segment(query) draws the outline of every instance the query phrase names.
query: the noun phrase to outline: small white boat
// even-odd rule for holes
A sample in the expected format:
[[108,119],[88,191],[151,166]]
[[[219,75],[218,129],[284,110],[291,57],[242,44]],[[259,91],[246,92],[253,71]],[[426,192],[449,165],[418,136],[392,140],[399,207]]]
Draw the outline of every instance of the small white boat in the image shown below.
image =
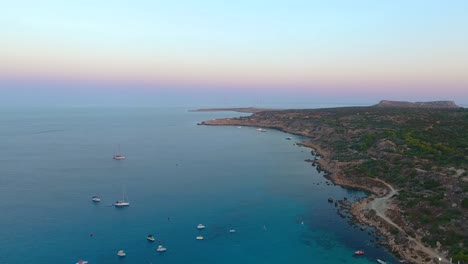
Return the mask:
[[196,239],[198,240],[202,240],[205,238],[202,236],[197,236]]
[[229,232],[231,233],[235,233],[237,231],[234,229],[230,229]]
[[118,147],[118,152],[119,154],[114,155],[113,158],[113,159],[118,160],[124,160],[126,157],[125,156],[120,154],[120,145]]
[[261,132],[266,132],[266,130],[262,128],[257,128],[256,131]]
[[124,207],[129,206],[129,202],[122,200],[118,201],[116,201],[114,205],[116,206],[114,207]]
[[156,250],[158,252],[165,252],[167,249],[161,245],[159,245]]
[[126,252],[125,254],[124,250],[119,250],[117,253],[118,256],[121,257],[125,257],[126,256]]
[[154,242],[155,240],[155,239],[151,234],[147,236],[147,240],[151,242]]
[[129,206],[130,203],[125,199],[125,193],[123,189],[122,191],[122,200],[119,200],[115,202],[114,206],[117,207],[125,207]]
[[237,128],[242,128],[242,126],[238,126]]
[[386,264],[386,262],[382,260],[378,259],[377,258],[377,262],[381,264]]
[[75,264],[88,264],[88,261],[81,260],[77,260],[79,261]]
[[100,202],[101,200],[101,198],[97,196],[93,196],[92,199],[93,202]]
[[202,224],[200,224],[197,226],[197,230],[198,228],[200,230],[205,228],[206,227]]

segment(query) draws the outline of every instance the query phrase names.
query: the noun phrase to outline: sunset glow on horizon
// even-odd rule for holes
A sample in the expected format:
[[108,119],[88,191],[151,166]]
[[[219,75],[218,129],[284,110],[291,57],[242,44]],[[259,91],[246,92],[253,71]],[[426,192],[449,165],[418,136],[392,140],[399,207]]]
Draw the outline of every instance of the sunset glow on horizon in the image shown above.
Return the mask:
[[330,93],[364,94],[369,93],[397,94],[401,97],[422,93],[428,97],[457,98],[468,104],[468,18],[465,12],[468,8],[466,1],[302,1],[237,1],[232,3],[217,1],[59,1],[47,0],[2,3],[2,14],[0,18],[0,91],[10,89],[12,83],[43,82],[86,82],[137,85],[159,89],[166,87],[189,87],[193,89],[248,90],[254,88],[265,91],[278,91],[291,89],[305,92],[327,86]]

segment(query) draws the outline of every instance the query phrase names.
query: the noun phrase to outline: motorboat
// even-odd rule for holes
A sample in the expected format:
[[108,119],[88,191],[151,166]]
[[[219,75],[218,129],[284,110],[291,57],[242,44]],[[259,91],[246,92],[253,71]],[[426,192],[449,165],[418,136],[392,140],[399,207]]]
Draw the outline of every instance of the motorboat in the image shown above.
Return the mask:
[[261,132],[266,132],[266,130],[262,128],[257,128],[256,131]]
[[88,264],[88,261],[81,260],[77,260],[79,261],[75,264]]
[[167,249],[161,245],[159,245],[156,250],[158,252],[165,252]]
[[235,233],[237,231],[234,229],[230,229],[229,232],[231,233]]
[[378,259],[377,258],[377,262],[381,264],[386,264],[386,262],[382,260]]
[[286,137],[287,140],[291,140],[293,138],[289,137]]
[[121,257],[125,257],[126,256],[126,252],[125,254],[124,250],[119,250],[117,253],[118,256]]
[[206,227],[202,224],[200,224],[197,226],[197,230],[198,228],[200,230],[205,228]]
[[356,255],[363,255],[366,253],[364,251],[358,250],[353,253]]
[[151,234],[147,236],[147,240],[151,242],[154,242],[155,240],[155,239]]
[[102,199],[98,196],[93,196],[92,199],[93,202],[100,202],[101,200]]
[[197,236],[196,239],[198,240],[202,240],[205,238],[202,236]]

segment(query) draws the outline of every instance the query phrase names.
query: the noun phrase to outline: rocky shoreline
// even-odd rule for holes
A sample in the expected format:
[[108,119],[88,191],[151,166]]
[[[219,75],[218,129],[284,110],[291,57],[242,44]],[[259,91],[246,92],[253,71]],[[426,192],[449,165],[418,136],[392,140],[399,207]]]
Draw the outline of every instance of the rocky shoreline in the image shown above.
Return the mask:
[[[260,127],[279,130],[288,133],[306,137],[308,140],[297,144],[311,149],[312,156],[321,157],[308,161],[318,168],[317,170],[325,172],[325,176],[335,184],[348,188],[359,189],[371,193],[371,195],[354,203],[347,201],[337,201],[335,205],[339,208],[339,213],[343,218],[349,213],[352,217],[350,223],[357,223],[362,230],[369,226],[373,226],[384,239],[377,239],[379,244],[385,246],[405,263],[449,263],[446,259],[441,257],[442,262],[438,260],[438,255],[443,256],[443,253],[438,254],[432,249],[423,246],[417,235],[413,239],[408,233],[415,234],[411,230],[406,228],[405,226],[396,228],[377,215],[370,207],[372,201],[389,194],[390,190],[383,182],[369,177],[353,178],[346,177],[342,172],[342,168],[349,165],[350,162],[342,162],[331,159],[333,152],[329,149],[322,147],[317,138],[312,138],[305,133],[295,130],[291,130],[286,127],[260,121],[255,123],[250,120],[245,120],[234,118],[203,121],[199,125],[228,125]],[[392,218],[397,219],[401,223],[400,211],[395,204],[389,202],[388,211],[392,213]]]
[[[306,142],[299,143],[301,145],[312,149],[311,154],[320,156],[321,158],[315,161],[318,172],[325,171],[324,176],[335,184],[346,188],[357,189],[367,191],[370,195],[354,203],[352,203],[346,199],[335,201],[335,205],[338,209],[338,214],[344,218],[348,218],[349,225],[357,225],[361,230],[365,230],[369,226],[374,227],[380,236],[376,234],[376,241],[379,245],[387,247],[390,251],[402,260],[401,263],[441,263],[419,248],[414,241],[410,241],[407,237],[408,235],[402,230],[397,229],[375,214],[370,207],[370,202],[379,197],[382,197],[390,193],[390,189],[380,181],[368,178],[364,181],[357,182],[344,176],[340,171],[339,165],[328,158],[330,154],[328,150],[322,149],[312,142]],[[387,211],[398,211],[399,209],[392,203]]]

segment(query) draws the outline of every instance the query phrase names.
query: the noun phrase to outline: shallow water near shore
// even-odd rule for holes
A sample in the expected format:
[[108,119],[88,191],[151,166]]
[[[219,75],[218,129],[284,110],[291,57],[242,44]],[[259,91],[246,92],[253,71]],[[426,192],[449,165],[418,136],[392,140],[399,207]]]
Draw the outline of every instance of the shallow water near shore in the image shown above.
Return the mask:
[[[309,149],[292,144],[302,140],[294,135],[292,140],[286,140],[287,134],[271,130],[261,134],[252,128],[197,126],[197,122],[209,119],[243,115],[238,113],[188,112],[182,108],[64,108],[60,109],[3,109],[0,115],[0,171],[0,263],[75,263],[79,259],[88,260],[90,264],[101,263],[375,263],[377,258],[393,263],[397,261],[385,249],[375,245],[373,236],[350,225],[336,213],[336,208],[327,201],[328,197],[355,200],[366,195],[362,192],[325,184],[327,180],[304,160],[312,158]],[[130,208],[114,208],[111,204],[121,198],[124,191],[129,198]],[[112,160],[119,144],[127,159],[122,161]],[[155,250],[157,244],[163,244],[169,251],[159,254]],[[367,254],[361,258],[353,256],[354,250],[364,250]],[[116,254],[119,249],[126,250],[127,257],[119,259]],[[147,234],[153,234],[157,240],[154,244],[146,241]],[[101,195],[102,203],[91,202],[92,195]],[[200,231],[195,228],[201,222],[207,229]],[[200,234],[206,238],[202,242],[194,238]]]

